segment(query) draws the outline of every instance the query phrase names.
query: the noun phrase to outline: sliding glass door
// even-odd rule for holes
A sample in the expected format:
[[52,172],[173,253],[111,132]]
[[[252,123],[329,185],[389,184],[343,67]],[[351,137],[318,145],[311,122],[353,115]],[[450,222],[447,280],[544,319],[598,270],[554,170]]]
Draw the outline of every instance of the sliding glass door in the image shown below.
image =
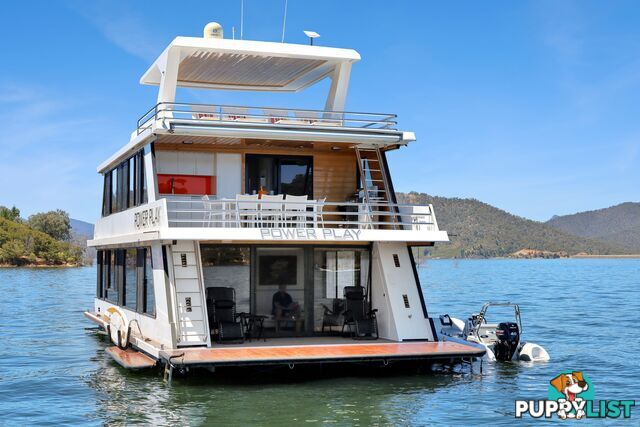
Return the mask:
[[[264,337],[275,337],[309,336],[323,333],[323,324],[328,324],[327,312],[344,309],[344,289],[349,286],[364,286],[368,296],[370,285],[370,249],[366,247],[335,248],[316,246],[273,246],[251,245],[243,246],[202,244],[201,249],[205,288],[222,287],[233,288],[236,300],[236,311],[264,317]],[[324,330],[324,334],[340,332],[342,322],[339,313],[330,319],[336,324]]]
[[306,195],[310,198],[313,198],[313,158],[306,156],[282,156],[247,154],[245,159],[246,177],[246,186],[245,191],[250,194],[259,191],[261,187],[269,193],[274,194],[288,194],[298,196]]

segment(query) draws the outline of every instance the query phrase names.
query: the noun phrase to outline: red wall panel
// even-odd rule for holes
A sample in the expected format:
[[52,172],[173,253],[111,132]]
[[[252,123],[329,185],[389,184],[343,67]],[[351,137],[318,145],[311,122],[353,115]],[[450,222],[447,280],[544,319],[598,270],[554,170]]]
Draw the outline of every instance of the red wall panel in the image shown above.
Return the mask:
[[188,175],[176,174],[157,174],[159,193],[164,194],[214,195],[216,194],[216,177],[214,176]]

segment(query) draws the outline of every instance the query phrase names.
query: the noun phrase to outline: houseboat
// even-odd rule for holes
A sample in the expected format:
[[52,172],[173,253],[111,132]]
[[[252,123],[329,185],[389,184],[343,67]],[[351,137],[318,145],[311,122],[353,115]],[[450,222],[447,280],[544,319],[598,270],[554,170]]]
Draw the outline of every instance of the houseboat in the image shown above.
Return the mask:
[[[176,37],[141,77],[141,84],[158,86],[157,102],[138,121],[129,141],[96,169],[104,178],[102,213],[89,244],[98,250],[95,306],[84,315],[100,326],[114,344],[106,350],[120,365],[133,369],[163,366],[167,375],[197,367],[213,369],[229,366],[282,365],[364,362],[381,365],[412,360],[425,363],[461,361],[483,356],[484,350],[461,343],[440,340],[420,286],[412,249],[448,241],[447,233],[439,229],[433,207],[402,204],[396,200],[386,155],[415,141],[415,133],[399,130],[395,114],[344,111],[352,66],[361,58],[355,50],[308,45],[225,39],[220,26],[208,24],[203,37]],[[325,107],[315,110],[306,109],[184,103],[176,96],[186,91],[242,91],[300,92],[328,78]]]

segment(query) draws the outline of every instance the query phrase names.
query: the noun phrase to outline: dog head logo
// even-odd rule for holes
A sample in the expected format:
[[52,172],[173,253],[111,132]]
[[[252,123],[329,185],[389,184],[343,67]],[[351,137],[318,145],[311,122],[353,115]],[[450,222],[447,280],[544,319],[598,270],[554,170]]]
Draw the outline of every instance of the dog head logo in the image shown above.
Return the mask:
[[562,404],[566,402],[570,405],[562,405],[561,408],[566,408],[558,411],[559,418],[575,418],[579,419],[585,416],[583,401],[593,399],[593,388],[588,378],[581,371],[570,371],[561,373],[550,381],[549,394],[549,398],[557,401]]
[[588,390],[589,386],[586,380],[585,380],[582,372],[575,371],[573,372],[560,374],[549,382],[557,391],[563,394],[568,401],[575,401],[578,395]]

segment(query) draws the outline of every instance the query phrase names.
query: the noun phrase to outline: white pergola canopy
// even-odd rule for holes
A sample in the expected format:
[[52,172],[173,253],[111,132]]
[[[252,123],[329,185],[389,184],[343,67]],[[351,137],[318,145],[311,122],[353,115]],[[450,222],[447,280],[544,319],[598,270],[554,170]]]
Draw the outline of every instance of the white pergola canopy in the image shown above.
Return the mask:
[[293,44],[209,38],[176,37],[140,79],[142,84],[159,85],[158,102],[175,102],[176,87],[206,88],[212,89],[262,91],[297,92],[328,76],[333,80],[327,99],[326,110],[337,111],[344,109],[351,65],[361,58],[355,50]]

